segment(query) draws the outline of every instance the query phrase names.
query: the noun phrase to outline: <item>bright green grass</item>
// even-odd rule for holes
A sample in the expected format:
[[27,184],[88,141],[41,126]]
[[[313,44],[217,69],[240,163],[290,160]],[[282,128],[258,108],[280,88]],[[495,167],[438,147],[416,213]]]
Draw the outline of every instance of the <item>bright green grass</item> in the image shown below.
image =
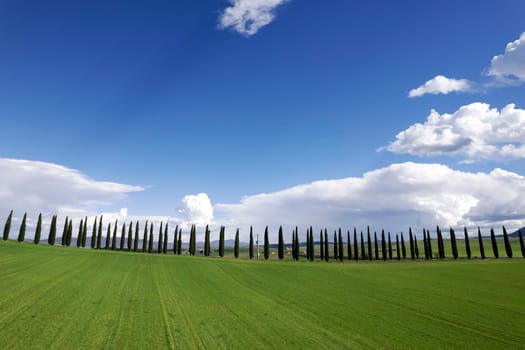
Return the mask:
[[334,349],[352,348],[419,349],[445,348],[472,349],[523,349],[525,342],[525,258],[419,262],[348,262],[344,263],[257,261],[86,250],[71,248],[36,246],[11,242],[0,242],[0,342],[2,349],[21,348],[98,348],[172,348],[243,349],[264,348],[287,349],[311,348]]

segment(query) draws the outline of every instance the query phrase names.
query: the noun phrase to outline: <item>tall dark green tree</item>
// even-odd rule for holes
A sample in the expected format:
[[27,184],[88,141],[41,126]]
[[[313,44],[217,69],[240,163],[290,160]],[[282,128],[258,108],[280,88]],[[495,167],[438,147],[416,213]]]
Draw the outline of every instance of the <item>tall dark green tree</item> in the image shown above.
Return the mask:
[[361,241],[361,258],[362,260],[366,260],[365,246],[364,243],[363,231],[362,230],[360,235]]
[[281,261],[284,257],[284,244],[283,231],[282,226],[279,227],[278,236],[278,257]]
[[[176,255],[177,255],[178,239],[178,232],[179,228],[177,224],[174,231],[173,244],[173,254]],[[208,232],[208,241],[209,239],[209,230]]]
[[88,220],[87,215],[84,220],[84,223],[82,237],[82,242],[81,244],[82,248],[85,248],[86,244],[87,236],[87,232]]
[[[163,242],[162,244],[163,228],[163,222],[161,222],[160,225],[158,237],[157,252],[158,253],[160,254],[162,252]],[[189,252],[193,254],[190,255],[194,255],[194,252]]]
[[116,239],[118,223],[118,220],[115,221],[115,227],[114,225],[112,240],[111,249],[114,250],[116,249]]
[[479,226],[478,227],[478,239],[480,250],[480,255],[482,259],[485,259],[485,254],[483,241],[481,233]]
[[56,236],[57,222],[57,217],[55,214],[52,218],[50,226],[50,231],[48,237],[48,244],[50,245],[54,245],[55,243]]
[[126,228],[126,224],[125,221],[122,225],[120,240],[120,243],[119,250],[123,251],[125,246]]
[[132,239],[133,235],[133,222],[131,221],[128,226],[127,244],[126,245],[127,251],[131,251],[132,247],[132,243],[133,243]]
[[[239,243],[240,245],[239,238],[239,229],[237,228],[235,237],[234,250],[234,257],[237,258],[239,257]],[[280,259],[282,259],[281,256]]]
[[440,259],[444,259],[445,258],[444,245],[443,240],[442,233],[438,225],[436,231],[437,239],[438,251],[438,255]]
[[192,237],[191,248],[191,254],[194,255],[196,254],[196,224],[192,225],[192,232],[191,232],[193,239]]
[[18,242],[23,242],[25,238],[26,225],[27,213],[24,213],[24,215],[19,229]]
[[8,240],[10,231],[11,224],[13,212],[13,210],[11,210],[7,218],[4,226],[3,235],[3,240]]
[[524,259],[525,257],[525,245],[521,229],[519,229],[518,232],[519,237],[520,245],[522,256]]
[[427,248],[428,246],[429,259],[431,259],[433,258],[432,254],[432,244],[430,234],[428,230],[427,231]]
[[309,262],[310,258],[310,249],[311,245],[310,244],[310,240],[309,229],[307,229],[306,236],[306,258]]
[[415,257],[414,240],[413,235],[411,227],[409,227],[409,235],[410,253],[411,258],[413,261]]
[[340,261],[343,261],[344,257],[344,247],[343,242],[342,233],[341,229],[339,229],[338,234],[338,249],[339,247],[338,257]]
[[148,245],[148,221],[146,221],[143,234],[143,242],[142,249],[143,253],[145,253],[147,249]]
[[338,244],[336,232],[334,229],[333,242],[333,250],[334,260],[338,260]]
[[358,246],[359,248],[357,237],[357,232],[355,226],[354,228],[354,258],[356,262],[359,260],[359,255]]
[[148,241],[148,252],[150,255],[153,251],[153,223],[150,223],[150,227]]
[[103,222],[103,216],[101,215],[99,222],[98,230],[97,241],[96,246],[97,244],[97,249],[101,249],[102,230]]
[[164,230],[163,248],[162,252],[164,253],[162,254],[167,254],[168,242],[168,230],[169,224],[167,221]]
[[309,242],[310,240],[310,261],[313,261],[315,256],[314,238],[313,233],[313,229],[314,228],[310,227],[310,237]]
[[419,259],[419,250],[417,242],[417,238],[414,234],[414,247],[416,258],[417,259]]
[[451,247],[454,260],[458,258],[458,252],[456,239],[455,232],[453,228],[450,228],[450,233]]
[[351,231],[347,230],[347,250],[348,260],[351,261],[352,259],[352,248],[351,241],[350,232]]
[[109,221],[107,227],[106,240],[105,249],[107,250],[111,249],[111,224]]
[[321,228],[320,233],[320,257],[321,261],[324,261],[324,244],[323,231]]
[[469,240],[468,232],[466,227],[464,227],[464,237],[466,253],[469,260],[471,257],[471,250]]
[[71,219],[69,222],[68,229],[66,237],[66,242],[65,242],[67,247],[69,247],[71,243],[72,234],[73,230],[73,224]]
[[135,228],[134,240],[133,251],[136,252],[138,251],[139,235],[139,222],[137,219],[136,223]]
[[377,233],[375,231],[374,234],[374,252],[375,260],[378,260],[379,258],[379,250],[377,237]]
[[392,260],[392,251],[391,236],[389,231],[388,234],[388,252],[389,260]]
[[250,233],[249,250],[249,258],[252,259],[253,259],[254,253],[254,248],[253,233],[253,229],[251,225],[250,228]]
[[369,226],[367,226],[367,238],[368,254],[368,258],[371,262],[372,258],[372,245],[370,231]]
[[62,231],[61,241],[61,245],[65,246],[66,237],[68,228],[69,222],[68,216],[67,215],[64,222],[63,233]]
[[182,251],[182,228],[180,228],[179,231],[179,237],[177,243],[177,254],[180,255],[181,255]]
[[82,239],[83,231],[84,221],[85,220],[81,219],[78,232],[77,239],[77,248],[80,248],[82,244]]
[[264,236],[264,257],[266,261],[268,259],[270,254],[269,249],[269,243],[268,230],[268,226],[266,226]]
[[504,243],[506,254],[508,258],[512,258],[513,254],[511,246],[505,226],[503,226],[503,233]]
[[429,258],[428,250],[428,246],[426,230],[424,228],[423,230],[423,237],[424,249],[425,259],[428,260]]
[[401,246],[402,256],[405,261],[406,258],[406,248],[403,234],[401,231]]
[[223,226],[220,227],[219,240],[219,255],[221,258],[224,257],[224,233],[225,227]]
[[208,225],[206,225],[205,230],[205,234],[204,251],[204,255],[206,256],[210,256],[211,251],[210,240],[210,233]]
[[499,252],[496,239],[493,228],[491,228],[490,234],[491,238],[491,242],[494,256],[495,258],[499,258]]
[[382,229],[381,238],[382,256],[383,261],[386,261],[387,257],[386,245],[384,229]]
[[329,248],[328,235],[327,230],[325,227],[324,234],[324,257],[326,262],[330,261],[329,260]]
[[38,217],[37,224],[35,232],[34,240],[34,244],[39,244],[41,236],[42,222],[42,214],[40,213]]
[[[94,249],[95,249],[96,245],[97,227],[97,218],[96,216],[93,224],[91,240],[91,248]],[[66,219],[67,221],[67,218]]]
[[399,238],[397,234],[396,235],[396,250],[397,260],[400,260],[400,251]]

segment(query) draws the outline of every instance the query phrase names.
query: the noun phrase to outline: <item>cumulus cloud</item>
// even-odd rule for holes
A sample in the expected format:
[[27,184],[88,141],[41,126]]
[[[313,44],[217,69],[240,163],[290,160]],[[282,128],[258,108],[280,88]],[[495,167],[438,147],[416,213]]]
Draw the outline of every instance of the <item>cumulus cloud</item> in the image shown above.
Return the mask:
[[525,177],[498,168],[489,173],[477,173],[461,172],[439,164],[422,164],[409,162],[400,164],[394,164],[387,167],[365,173],[360,177],[353,177],[335,180],[318,181],[308,184],[300,185],[277,192],[246,196],[237,204],[218,204],[215,209],[224,212],[229,223],[243,228],[243,237],[247,237],[249,226],[254,225],[255,232],[262,233],[265,225],[269,225],[272,240],[276,239],[277,228],[281,224],[289,234],[294,226],[298,224],[303,235],[308,225],[312,225],[317,230],[326,227],[331,231],[337,227],[365,230],[367,225],[378,232],[383,228],[392,232],[407,231],[410,224],[420,235],[422,227],[433,228],[436,224],[447,226],[498,225],[504,223],[512,227],[525,224]]
[[396,135],[396,140],[383,149],[396,153],[423,156],[448,155],[466,157],[467,163],[482,159],[525,158],[525,110],[516,108],[514,104],[509,104],[499,111],[485,103],[473,103],[461,107],[452,114],[440,114],[436,111],[432,110],[425,123],[417,123]]
[[409,95],[410,98],[423,96],[425,94],[448,94],[452,92],[466,92],[471,91],[472,87],[472,83],[465,79],[460,79],[448,78],[441,75],[437,75],[437,76],[415,89],[410,90]]
[[99,208],[113,203],[118,200],[126,197],[128,193],[143,191],[144,187],[95,180],[76,170],[52,163],[36,161],[0,158],[0,210],[3,214],[13,209],[16,214],[21,216],[26,210],[30,216],[35,218],[41,211],[46,218],[56,214],[61,216],[80,217],[96,213]]
[[521,81],[525,81],[525,32],[521,34],[520,38],[507,44],[505,51],[503,54],[493,57],[490,68],[488,70],[488,75],[491,76],[504,79],[509,78],[517,79]]
[[275,8],[289,0],[229,0],[231,6],[227,7],[222,13],[219,19],[219,28],[223,29],[227,28],[231,28],[241,34],[248,36],[256,34],[262,27],[267,25],[273,21],[275,17]]
[[204,226],[208,224],[212,224],[214,218],[213,211],[213,207],[210,199],[206,193],[201,193],[194,195],[187,195],[183,197],[181,201],[183,208],[179,210],[179,213],[183,215],[183,221],[187,224],[194,224],[198,226]]

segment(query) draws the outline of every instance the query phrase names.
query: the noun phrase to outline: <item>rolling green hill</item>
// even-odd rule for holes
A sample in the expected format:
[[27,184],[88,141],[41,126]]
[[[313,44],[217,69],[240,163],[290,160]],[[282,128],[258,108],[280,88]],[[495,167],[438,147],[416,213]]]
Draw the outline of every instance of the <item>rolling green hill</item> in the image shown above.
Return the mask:
[[275,348],[284,349],[314,348],[453,349],[520,349],[525,343],[525,258],[445,261],[335,263],[278,261],[257,261],[88,250],[15,243],[1,241],[0,247],[0,337],[3,349],[54,348],[59,349],[98,348],[201,348],[214,349]]

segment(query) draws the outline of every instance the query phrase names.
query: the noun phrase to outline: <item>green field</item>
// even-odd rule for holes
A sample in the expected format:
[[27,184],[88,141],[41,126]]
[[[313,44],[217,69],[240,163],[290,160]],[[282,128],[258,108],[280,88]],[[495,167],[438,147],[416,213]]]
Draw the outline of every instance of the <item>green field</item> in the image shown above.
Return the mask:
[[0,336],[2,349],[22,348],[114,348],[192,348],[225,349],[264,348],[287,349],[310,348],[337,349],[349,348],[422,349],[442,348],[475,349],[523,349],[525,342],[525,259],[519,257],[512,259],[487,260],[379,262],[344,263],[257,261],[88,250],[6,242],[0,242]]

